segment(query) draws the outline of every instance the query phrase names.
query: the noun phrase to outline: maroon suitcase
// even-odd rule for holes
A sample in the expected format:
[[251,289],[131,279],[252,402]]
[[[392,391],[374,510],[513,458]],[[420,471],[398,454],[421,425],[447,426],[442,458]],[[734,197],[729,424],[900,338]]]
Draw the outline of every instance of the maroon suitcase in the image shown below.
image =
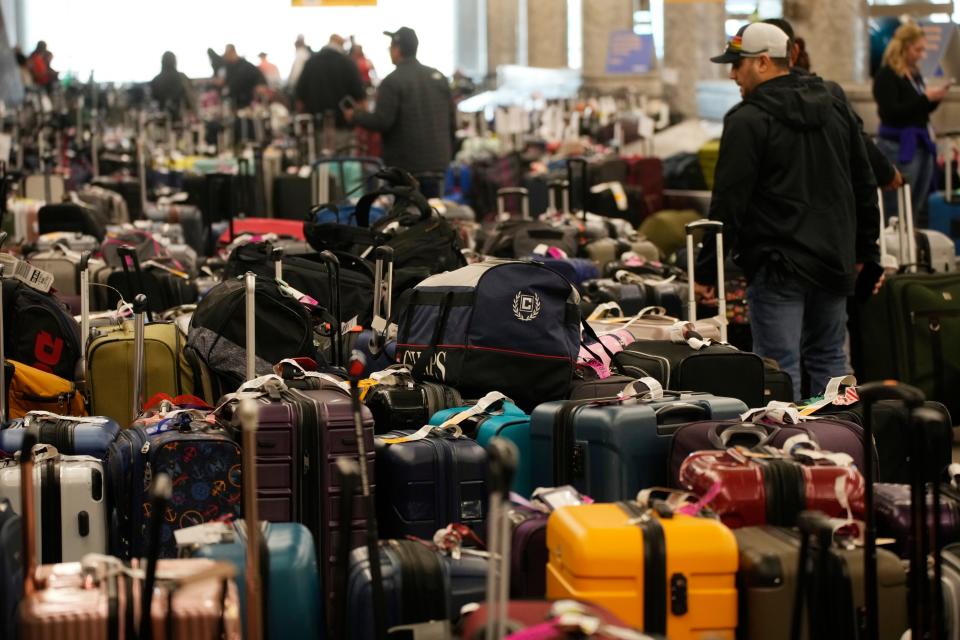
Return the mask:
[[729,528],[769,525],[790,527],[795,525],[797,517],[803,510],[818,510],[832,517],[843,518],[848,517],[847,504],[856,518],[863,515],[864,480],[860,472],[851,466],[840,466],[824,460],[809,464],[775,451],[750,451],[741,447],[722,451],[702,451],[691,454],[681,465],[679,479],[681,484],[694,493],[708,499],[708,505]]

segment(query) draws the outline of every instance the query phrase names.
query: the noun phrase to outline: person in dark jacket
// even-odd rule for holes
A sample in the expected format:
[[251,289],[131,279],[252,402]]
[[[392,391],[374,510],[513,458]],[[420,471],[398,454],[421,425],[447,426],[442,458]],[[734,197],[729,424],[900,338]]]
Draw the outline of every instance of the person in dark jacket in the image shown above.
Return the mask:
[[185,112],[191,112],[195,110],[195,102],[192,86],[188,77],[177,70],[177,60],[174,53],[167,51],[161,57],[161,72],[150,83],[151,91],[160,108],[170,114],[175,120],[179,120]]
[[375,113],[347,110],[344,117],[361,127],[381,132],[383,136],[384,160],[388,166],[398,166],[412,173],[443,172],[451,160],[456,121],[455,109],[447,79],[437,70],[423,65],[417,60],[418,40],[416,33],[411,28],[403,27],[394,32],[385,32],[391,39],[390,53],[396,69],[383,80],[378,89]]
[[335,147],[340,148],[350,145],[351,140],[351,128],[338,104],[347,96],[358,102],[364,99],[365,93],[359,70],[356,64],[344,50],[344,38],[335,34],[330,37],[328,44],[308,59],[303,68],[296,86],[295,93],[298,109],[303,112],[321,116],[329,112],[335,115],[335,126],[338,132]]
[[[923,29],[915,23],[909,22],[898,27],[884,53],[881,66],[874,77],[873,92],[880,119],[878,148],[897,166],[912,189],[912,203],[915,216],[922,220],[926,207],[926,202],[931,186],[936,158],[936,147],[930,127],[929,114],[939,106],[949,88],[949,83],[939,87],[926,87],[918,65],[925,55],[926,41]],[[896,215],[896,202],[894,193],[884,197],[885,213],[889,216]]]
[[[902,176],[897,168],[883,153],[877,146],[870,135],[863,130],[863,121],[852,107],[844,90],[838,83],[827,80],[821,80],[832,94],[850,107],[852,113],[856,116],[860,126],[860,131],[877,184],[885,190],[895,190],[901,186],[903,182]],[[791,63],[791,73],[803,78],[812,77],[820,81],[820,77],[812,73],[809,55],[806,51],[805,41],[801,38],[796,38],[791,24],[786,19],[769,19],[764,21],[777,27],[784,31],[792,43],[790,59]]]
[[257,94],[266,91],[266,81],[261,71],[254,65],[237,54],[234,45],[228,44],[222,57],[224,75],[224,81],[235,109],[241,109],[250,106]]
[[[795,77],[789,70],[790,40],[784,32],[773,25],[758,23],[749,25],[713,62],[733,64],[730,76],[740,85],[743,101],[726,113],[709,217],[724,223],[724,244],[748,279],[747,298],[755,353],[772,358],[792,376],[795,398],[800,399],[801,361],[810,376],[812,393],[822,392],[830,378],[848,373],[844,344],[846,333],[846,298],[852,294],[862,263],[879,261],[877,242],[879,224],[875,183],[855,116],[846,104],[832,95],[821,80]],[[696,292],[708,303],[715,303],[716,235],[706,235],[698,263]]]

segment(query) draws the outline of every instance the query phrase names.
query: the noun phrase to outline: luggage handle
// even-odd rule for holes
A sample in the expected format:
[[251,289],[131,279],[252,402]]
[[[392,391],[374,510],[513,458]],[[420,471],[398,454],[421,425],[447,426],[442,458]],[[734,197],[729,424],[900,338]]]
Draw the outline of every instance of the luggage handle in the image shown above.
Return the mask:
[[339,260],[333,252],[326,250],[320,253],[320,258],[327,268],[327,277],[330,300],[330,310],[334,318],[336,326],[331,328],[331,340],[332,360],[331,364],[335,367],[340,367],[342,363],[342,340],[343,324],[341,304],[341,273]]
[[[821,606],[814,607],[812,603],[806,601],[811,593],[823,598],[828,591],[824,589],[808,589],[808,581],[810,577],[809,560],[811,550],[810,539],[816,538],[819,554],[815,566],[816,575],[825,576],[829,561],[829,554],[833,539],[833,527],[825,515],[817,511],[803,511],[798,515],[797,524],[801,534],[798,558],[797,581],[791,618],[790,640],[801,640],[801,633],[803,625],[802,618],[805,603],[808,607],[808,628],[813,629],[824,612]],[[827,620],[821,620],[825,625]]]
[[257,404],[254,400],[246,398],[240,401],[237,414],[242,432],[243,450],[243,462],[242,473],[244,509],[244,520],[246,527],[246,565],[245,576],[246,598],[246,621],[247,639],[252,640],[261,640],[265,635],[264,620],[264,602],[266,595],[261,586],[261,555],[263,548],[259,523],[256,462],[257,442],[256,438],[259,420],[259,412]]
[[[548,190],[548,213],[559,215],[570,214],[570,197],[569,188],[570,184],[569,180],[561,179],[555,179],[547,182]],[[557,204],[557,193],[560,192],[560,208]]]
[[36,575],[37,566],[36,533],[36,506],[34,497],[33,476],[34,463],[32,453],[34,447],[37,443],[37,437],[30,429],[24,433],[21,445],[21,454],[19,463],[21,476],[20,481],[20,493],[22,517],[21,534],[23,577],[24,581],[23,596],[25,600],[40,588]]
[[716,297],[718,302],[718,311],[717,316],[720,326],[721,342],[727,342],[727,328],[725,282],[725,261],[723,239],[723,222],[705,219],[692,222],[685,225],[686,232],[687,264],[688,275],[690,281],[688,289],[688,318],[690,322],[696,322],[695,264],[693,234],[697,229],[710,228],[716,230],[717,279]]
[[655,411],[658,427],[662,425],[667,418],[679,416],[690,419],[684,421],[689,422],[700,420],[707,420],[710,416],[710,412],[705,406],[686,402],[678,401],[657,408]]
[[[172,481],[166,473],[159,473],[153,478],[150,495],[151,513],[155,515],[150,520],[148,532],[146,571],[141,593],[141,605],[142,609],[139,632],[139,640],[152,640],[153,636],[152,611],[153,594],[155,585],[163,518],[156,516],[163,513],[172,496]],[[172,619],[172,611],[167,616]]]
[[489,488],[488,509],[488,550],[491,555],[491,562],[498,566],[494,569],[488,570],[486,580],[487,621],[485,631],[485,640],[499,640],[505,637],[507,629],[510,563],[511,522],[507,512],[510,506],[509,493],[518,462],[518,452],[515,443],[501,437],[493,437],[486,447],[488,458],[488,484]]
[[731,446],[730,443],[734,436],[741,435],[750,435],[756,437],[757,441],[753,447],[758,447],[765,446],[772,438],[780,428],[752,423],[738,423],[740,424],[722,425],[715,425],[708,433],[708,439],[712,446],[719,450],[726,450]]
[[375,265],[374,274],[374,300],[372,328],[375,332],[386,335],[387,324],[392,315],[392,292],[394,272],[394,248],[387,246],[379,246],[373,252]]
[[245,368],[246,380],[252,380],[256,378],[256,327],[255,323],[256,319],[256,276],[252,271],[248,271],[244,276],[245,296],[245,316],[246,366]]
[[[349,589],[349,558],[351,551],[351,543],[353,515],[353,502],[359,482],[360,470],[358,462],[347,457],[338,457],[335,462],[335,469],[340,481],[340,508],[339,512],[340,536],[334,568],[335,584],[332,590],[332,603],[334,614],[333,633],[345,638],[349,637],[346,611],[347,607],[346,600]],[[374,619],[382,615],[380,611],[374,610]]]
[[588,163],[586,159],[582,157],[567,158],[567,171],[568,191],[571,202],[572,200],[573,185],[575,184],[573,166],[580,166],[580,181],[579,198],[578,203],[579,207],[575,212],[572,208],[574,203],[570,202],[568,211],[574,214],[578,212],[582,214],[583,221],[586,221],[587,217]]
[[131,402],[131,418],[136,419],[141,413],[144,399],[145,381],[145,317],[147,313],[147,300],[145,295],[137,293],[133,303],[134,346],[133,363],[133,392]]
[[512,217],[506,210],[506,197],[514,195],[519,196],[521,201],[521,219],[525,221],[530,221],[529,200],[529,192],[526,188],[520,187],[506,187],[496,190],[498,218],[502,220],[507,220]]

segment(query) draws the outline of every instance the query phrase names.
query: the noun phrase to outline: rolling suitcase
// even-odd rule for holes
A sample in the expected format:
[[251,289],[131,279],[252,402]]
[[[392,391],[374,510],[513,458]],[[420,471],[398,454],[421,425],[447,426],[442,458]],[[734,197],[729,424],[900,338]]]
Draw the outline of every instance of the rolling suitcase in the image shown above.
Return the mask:
[[575,506],[559,509],[549,516],[547,534],[549,561],[547,567],[547,595],[549,599],[571,598],[602,606],[633,627],[679,640],[691,640],[705,637],[733,640],[737,624],[737,590],[735,580],[738,563],[737,543],[732,532],[717,521],[673,512],[664,502],[655,501],[652,506],[629,502]]
[[57,415],[42,411],[32,411],[21,420],[0,430],[0,449],[11,454],[20,450],[23,439],[27,432],[32,432],[39,443],[54,446],[61,454],[68,455],[90,456],[103,460],[110,445],[119,433],[120,427],[115,421],[102,416],[80,417]]
[[935,192],[930,194],[927,201],[927,211],[930,228],[939,232],[954,240],[956,253],[960,255],[960,199],[958,199],[954,179],[956,167],[953,162],[956,150],[953,146],[953,140],[949,140],[947,149],[943,154],[944,161],[945,187],[943,192]]
[[[569,256],[576,255],[579,244],[578,237],[579,231],[572,227],[555,227],[547,223],[531,219],[529,213],[529,192],[523,188],[507,187],[497,191],[498,214],[502,221],[497,223],[486,238],[480,252],[484,255],[502,258],[519,258],[534,253],[538,246],[556,247]],[[505,208],[505,199],[513,194],[521,198],[521,218],[511,219]]]
[[[39,268],[52,274],[54,278],[54,285],[61,294],[79,295],[81,291],[80,275],[82,270],[82,254],[64,244],[57,244],[53,248],[31,254],[28,258],[28,262]],[[88,268],[95,273],[109,267],[102,261],[91,257]],[[95,246],[89,250],[97,250]]]
[[483,448],[474,441],[459,434],[455,424],[425,426],[420,432],[406,431],[389,432],[376,438],[377,510],[378,526],[382,537],[402,539],[410,535],[431,541],[435,532],[452,523],[461,523],[475,530],[482,530],[487,516],[486,493],[486,456]]
[[10,502],[6,500],[0,500],[0,633],[5,638],[17,638],[17,615],[18,605],[22,596],[23,572],[21,549],[21,517],[14,511]]
[[530,425],[532,480],[534,488],[571,484],[579,491],[595,500],[608,502],[632,498],[642,488],[667,485],[668,455],[675,432],[685,423],[707,415],[733,417],[745,411],[745,405],[736,399],[717,397],[706,394],[662,394],[655,380],[639,380],[640,384],[651,390],[648,397],[643,391],[627,390],[619,397],[542,403],[532,411]]
[[535,488],[532,481],[532,469],[534,465],[530,445],[530,417],[501,394],[492,392],[473,405],[443,410],[433,414],[429,421],[430,425],[439,426],[452,420],[459,420],[455,423],[466,435],[485,448],[492,437],[501,437],[512,441],[518,449],[518,467],[514,475],[512,490],[524,497],[529,497]]
[[[895,540],[893,548],[900,557],[908,558],[914,543],[911,518],[911,508],[912,504],[910,486],[905,484],[878,483],[874,486],[878,536]],[[942,485],[941,489],[940,522],[940,537],[942,544],[947,545],[960,541],[960,493],[950,485]],[[928,516],[927,529],[932,529],[932,519],[933,507],[932,496],[927,496],[929,518]]]
[[97,211],[85,205],[72,202],[65,202],[57,204],[48,204],[40,208],[38,215],[38,230],[41,235],[54,232],[67,232],[78,233],[94,237],[97,241],[102,242],[106,236],[106,222]]
[[[184,529],[175,532],[180,548],[186,547],[191,556],[229,562],[237,568],[236,583],[245,622],[245,637],[268,637],[315,639],[323,637],[323,601],[313,537],[303,524],[260,522],[257,516],[258,497],[257,442],[259,409],[254,401],[246,405],[242,401],[237,412],[243,439],[244,485],[244,519],[231,524],[217,523]],[[259,602],[252,601],[246,589],[248,568],[258,587],[252,592]],[[250,629],[251,614],[262,621],[263,630]],[[259,612],[249,611],[255,605],[259,605]],[[205,542],[211,539],[219,540],[214,543]]]
[[[237,596],[232,583],[233,568],[229,565],[203,560],[174,560],[158,561],[156,552],[161,534],[158,517],[150,530],[145,577],[133,578],[118,559],[105,556],[87,557],[85,566],[78,562],[38,565],[35,538],[37,523],[34,497],[32,460],[28,457],[21,469],[23,510],[23,600],[20,606],[20,639],[25,640],[78,637],[167,638],[178,640],[215,636],[227,640],[241,640]],[[169,506],[171,480],[165,474],[153,479],[149,509],[161,514]],[[32,451],[33,443],[29,437],[23,448]]]
[[89,456],[63,456],[52,445],[40,445],[32,452],[21,451],[19,464],[13,460],[0,461],[0,500],[8,499],[15,512],[23,514],[20,491],[22,461],[28,456],[33,456],[33,485],[41,516],[40,525],[34,532],[40,559],[48,563],[77,562],[88,553],[103,554],[107,549],[107,515],[103,464],[100,459]]

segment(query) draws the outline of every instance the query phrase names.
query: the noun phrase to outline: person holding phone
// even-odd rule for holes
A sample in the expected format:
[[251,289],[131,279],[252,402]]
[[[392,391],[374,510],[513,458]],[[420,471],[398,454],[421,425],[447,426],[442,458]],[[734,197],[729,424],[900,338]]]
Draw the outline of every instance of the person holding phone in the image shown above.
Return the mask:
[[[874,77],[873,94],[877,104],[880,121],[878,147],[898,168],[904,178],[912,186],[912,205],[919,226],[925,226],[926,203],[933,178],[936,156],[936,146],[930,124],[930,115],[944,99],[952,81],[933,87],[927,87],[918,65],[925,56],[927,43],[923,29],[915,23],[907,22],[898,28],[883,55],[882,64]],[[884,195],[885,213],[889,216],[896,216],[896,193],[888,193]]]
[[[304,66],[297,83],[295,93],[298,110],[302,113],[314,114],[318,133],[322,127],[321,116],[333,117],[335,130],[334,151],[339,152],[350,150],[354,142],[352,127],[344,116],[342,104],[352,104],[365,98],[365,92],[357,65],[344,50],[345,39],[337,34],[331,34],[327,45],[308,59]],[[348,98],[351,102],[343,103]]]

